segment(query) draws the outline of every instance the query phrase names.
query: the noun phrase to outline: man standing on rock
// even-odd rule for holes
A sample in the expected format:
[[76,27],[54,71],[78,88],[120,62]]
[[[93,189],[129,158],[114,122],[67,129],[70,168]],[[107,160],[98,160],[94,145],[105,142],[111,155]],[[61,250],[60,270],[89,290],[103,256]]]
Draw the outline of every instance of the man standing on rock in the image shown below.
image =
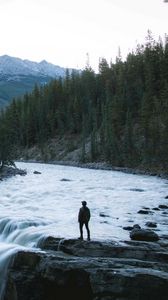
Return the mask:
[[90,210],[87,206],[87,202],[86,201],[82,201],[82,206],[79,211],[78,218],[80,233],[80,237],[79,239],[83,240],[83,225],[85,225],[87,232],[87,240],[90,241],[90,232],[88,224],[90,219],[91,213],[90,215]]

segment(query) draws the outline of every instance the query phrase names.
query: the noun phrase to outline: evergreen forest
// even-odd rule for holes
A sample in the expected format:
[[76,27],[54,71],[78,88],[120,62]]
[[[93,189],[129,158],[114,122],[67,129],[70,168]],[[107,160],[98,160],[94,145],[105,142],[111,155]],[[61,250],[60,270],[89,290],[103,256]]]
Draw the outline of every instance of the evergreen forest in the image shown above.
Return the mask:
[[[70,74],[66,72],[65,78],[56,79],[43,86],[36,85],[31,93],[27,94],[20,98],[14,99],[10,105],[1,111],[0,118],[0,160],[2,165],[5,161],[15,160],[18,149],[28,149],[38,144],[41,148],[56,136],[72,136],[72,140],[77,138],[81,146],[81,162],[106,162],[112,166],[138,168],[167,172],[168,164],[168,39],[166,35],[164,42],[160,39],[156,42],[149,31],[144,45],[137,45],[136,49],[129,53],[124,61],[120,54],[114,62],[108,63],[104,57],[99,60],[99,72],[95,73],[88,64],[82,72],[74,71]],[[86,150],[86,144],[90,141],[89,156]]]

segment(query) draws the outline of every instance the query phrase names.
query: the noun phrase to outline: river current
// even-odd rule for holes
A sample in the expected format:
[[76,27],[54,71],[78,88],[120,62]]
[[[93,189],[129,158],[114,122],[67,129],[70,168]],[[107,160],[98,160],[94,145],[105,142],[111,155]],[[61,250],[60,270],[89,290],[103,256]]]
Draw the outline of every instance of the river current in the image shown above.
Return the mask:
[[[165,198],[168,194],[168,181],[157,177],[127,174],[115,171],[97,170],[48,164],[24,163],[16,163],[17,167],[23,169],[27,169],[27,176],[21,176],[19,175],[0,182],[0,299],[2,299],[3,289],[5,282],[5,274],[11,258],[19,249],[36,249],[39,240],[50,235],[63,238],[78,238],[79,232],[77,219],[82,200],[86,200],[91,211],[90,229],[91,233],[91,239],[102,240],[129,240],[129,232],[123,229],[124,226],[131,226],[136,223],[143,227],[146,227],[146,222],[156,222],[158,234],[167,234],[168,219],[164,210],[152,210],[162,204],[168,205],[168,200]],[[137,214],[140,209],[151,210],[148,215]],[[41,174],[33,174],[36,170]],[[84,228],[84,238],[87,236]]]

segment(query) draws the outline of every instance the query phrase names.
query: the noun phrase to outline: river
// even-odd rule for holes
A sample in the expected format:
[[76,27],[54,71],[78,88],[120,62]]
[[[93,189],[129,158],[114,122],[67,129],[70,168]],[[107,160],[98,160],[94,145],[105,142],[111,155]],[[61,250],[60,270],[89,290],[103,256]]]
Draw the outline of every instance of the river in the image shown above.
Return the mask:
[[[164,198],[168,195],[168,181],[162,178],[140,175],[133,175],[115,171],[87,169],[74,167],[48,164],[24,163],[16,163],[17,167],[23,169],[27,169],[27,176],[22,176],[18,175],[3,181],[0,184],[0,287],[0,300],[2,297],[3,287],[5,283],[5,272],[12,256],[20,249],[36,249],[39,240],[49,235],[65,238],[78,238],[79,232],[77,218],[79,209],[83,200],[87,201],[89,207],[91,211],[90,231],[92,240],[129,240],[129,231],[123,230],[123,226],[131,226],[136,223],[146,228],[146,222],[156,222],[158,234],[167,234],[167,230],[168,220],[166,212],[162,210],[152,210],[162,204],[168,205],[168,200]],[[150,214],[144,215],[136,213],[141,209],[145,209],[149,208]],[[41,174],[33,174],[36,170]],[[84,238],[87,236],[84,230]]]

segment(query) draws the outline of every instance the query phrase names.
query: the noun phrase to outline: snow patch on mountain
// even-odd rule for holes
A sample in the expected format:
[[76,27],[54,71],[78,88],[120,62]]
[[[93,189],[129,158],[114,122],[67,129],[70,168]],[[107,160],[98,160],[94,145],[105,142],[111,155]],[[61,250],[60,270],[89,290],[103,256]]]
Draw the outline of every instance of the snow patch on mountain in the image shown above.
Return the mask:
[[[4,56],[0,56],[0,75],[23,75],[28,76],[26,75],[39,76],[44,76],[57,77],[61,76],[61,77],[65,76],[66,70],[66,69],[47,62],[47,61],[44,60],[39,63],[28,60],[23,60],[19,58],[13,57],[6,55],[2,55]],[[72,71],[72,69],[69,70]]]

